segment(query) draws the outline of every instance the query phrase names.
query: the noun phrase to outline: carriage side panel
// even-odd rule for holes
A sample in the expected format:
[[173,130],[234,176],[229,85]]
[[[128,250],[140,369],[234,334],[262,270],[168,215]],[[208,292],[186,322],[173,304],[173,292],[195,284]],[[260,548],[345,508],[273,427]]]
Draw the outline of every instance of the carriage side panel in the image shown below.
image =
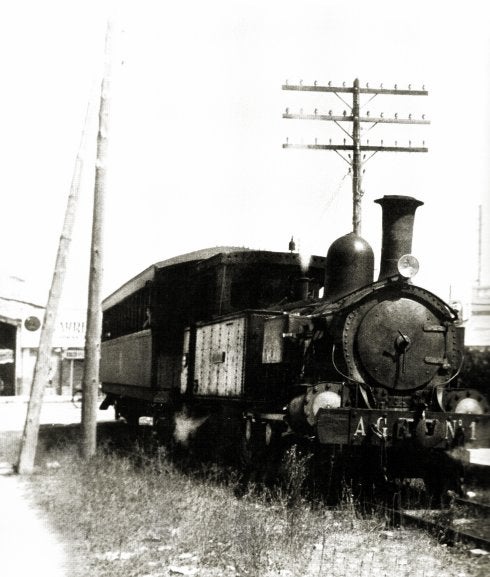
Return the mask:
[[151,387],[151,381],[152,373],[151,369],[152,349],[152,337],[151,330],[147,329],[139,332],[126,335],[113,339],[102,342],[102,350],[100,366],[100,378],[102,382],[126,385],[133,385],[145,387]]

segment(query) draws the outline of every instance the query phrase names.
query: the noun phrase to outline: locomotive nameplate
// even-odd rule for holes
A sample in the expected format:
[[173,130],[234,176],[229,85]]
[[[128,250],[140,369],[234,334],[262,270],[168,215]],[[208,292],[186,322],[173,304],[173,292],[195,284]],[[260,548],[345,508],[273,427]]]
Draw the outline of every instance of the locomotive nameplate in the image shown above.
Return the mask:
[[427,413],[423,419],[417,419],[414,412],[405,411],[356,409],[320,409],[317,422],[317,432],[319,443],[326,444],[357,445],[372,444],[379,445],[381,441],[387,446],[402,445],[408,443],[423,447],[448,449],[458,446],[466,446],[470,448],[486,447],[490,442],[490,415],[483,415],[456,413]]

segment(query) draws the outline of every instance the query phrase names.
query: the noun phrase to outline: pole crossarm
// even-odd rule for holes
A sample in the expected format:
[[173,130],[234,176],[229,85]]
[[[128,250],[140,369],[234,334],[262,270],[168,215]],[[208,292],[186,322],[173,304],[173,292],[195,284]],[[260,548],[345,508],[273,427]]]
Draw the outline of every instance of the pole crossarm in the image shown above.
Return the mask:
[[[309,85],[300,84],[296,85],[285,84],[281,86],[283,90],[300,91],[325,92],[344,93],[353,93],[354,91],[353,87],[345,86],[333,86]],[[391,89],[383,88],[374,88],[367,87],[363,88],[359,88],[358,90],[360,94],[374,94],[397,95],[420,96],[428,96],[428,91],[424,89],[420,90],[406,89],[401,89],[395,88]]]
[[[288,149],[300,149],[323,150],[345,150],[352,151],[356,148],[354,145],[321,144],[300,144],[284,143],[281,148]],[[395,146],[384,146],[360,145],[358,149],[362,152],[377,152],[381,151],[388,152],[428,152],[428,147],[419,147],[411,146],[407,147]]]
[[[361,87],[357,77],[351,86],[332,86],[330,81],[327,86],[319,85],[316,80],[313,85],[304,85],[302,81],[292,85],[287,82],[281,86],[283,90],[325,93],[333,93],[348,107],[349,111],[344,111],[342,115],[333,115],[331,110],[328,114],[318,114],[316,107],[313,114],[304,114],[301,107],[298,115],[293,113],[286,107],[283,118],[288,119],[332,121],[345,133],[352,139],[352,143],[337,144],[318,144],[316,137],[313,144],[290,144],[288,140],[281,146],[286,149],[329,150],[334,151],[350,165],[352,169],[353,220],[353,233],[360,234],[361,228],[361,200],[363,195],[362,184],[363,151],[372,153],[368,160],[378,152],[392,152],[423,153],[428,152],[424,141],[422,146],[412,146],[409,139],[409,146],[399,146],[395,139],[395,146],[385,146],[382,139],[378,146],[361,143],[361,123],[368,123],[372,125],[364,130],[369,132],[374,126],[381,124],[429,125],[430,121],[426,119],[424,114],[421,118],[413,118],[412,114],[408,114],[408,118],[398,118],[398,112],[392,117],[385,117],[383,113],[378,113],[378,116],[370,116],[369,110],[361,116],[361,95],[373,95],[368,101],[379,95],[427,96],[428,92],[423,85],[421,90],[413,90],[410,84],[407,89],[401,89],[395,84],[393,89],[384,88],[382,84],[379,88]],[[352,106],[341,97],[342,93],[352,94]],[[351,123],[352,129],[352,135],[340,124],[346,122]],[[348,160],[340,153],[344,151],[349,151],[353,153],[348,155]]]
[[[327,114],[297,114],[286,112],[281,116],[285,119],[316,120],[342,122],[353,122],[355,118],[351,115],[342,115],[342,116]],[[358,118],[359,122],[370,123],[376,124],[379,123],[428,125],[432,122],[426,119],[402,118],[390,118],[380,117],[362,116]]]

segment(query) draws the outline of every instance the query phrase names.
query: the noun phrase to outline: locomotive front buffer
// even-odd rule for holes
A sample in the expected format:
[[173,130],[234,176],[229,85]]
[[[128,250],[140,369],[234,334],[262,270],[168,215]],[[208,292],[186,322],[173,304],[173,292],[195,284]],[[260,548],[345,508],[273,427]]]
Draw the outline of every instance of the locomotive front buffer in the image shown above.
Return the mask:
[[490,421],[489,417],[473,414],[428,412],[422,411],[418,414],[411,411],[405,411],[339,408],[335,409],[322,408],[318,411],[316,428],[318,443],[358,446],[368,445],[404,448],[436,449],[451,450],[457,448],[474,449],[488,446],[490,442]]

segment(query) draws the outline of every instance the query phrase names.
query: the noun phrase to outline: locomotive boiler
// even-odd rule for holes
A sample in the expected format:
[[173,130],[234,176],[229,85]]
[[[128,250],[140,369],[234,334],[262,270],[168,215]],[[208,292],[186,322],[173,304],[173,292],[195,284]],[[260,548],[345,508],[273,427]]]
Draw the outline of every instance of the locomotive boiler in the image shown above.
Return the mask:
[[272,452],[286,442],[306,443],[317,454],[337,456],[352,476],[376,470],[386,477],[423,477],[434,491],[443,491],[448,480],[447,467],[471,448],[490,448],[490,419],[488,402],[480,392],[460,385],[457,377],[463,363],[464,333],[456,311],[435,295],[411,282],[419,266],[411,251],[414,215],[421,202],[406,196],[386,196],[377,201],[383,211],[383,235],[379,278],[374,280],[374,254],[368,242],[352,232],[334,241],[325,258],[312,256],[308,269],[301,269],[299,255],[222,247],[201,251],[154,265],[110,296],[104,303],[104,339],[102,345],[101,378],[107,396],[102,406],[115,405],[116,413],[135,425],[141,416],[153,416],[154,423],[173,428],[181,417],[204,428],[208,437],[237,446],[248,461],[273,459]]

